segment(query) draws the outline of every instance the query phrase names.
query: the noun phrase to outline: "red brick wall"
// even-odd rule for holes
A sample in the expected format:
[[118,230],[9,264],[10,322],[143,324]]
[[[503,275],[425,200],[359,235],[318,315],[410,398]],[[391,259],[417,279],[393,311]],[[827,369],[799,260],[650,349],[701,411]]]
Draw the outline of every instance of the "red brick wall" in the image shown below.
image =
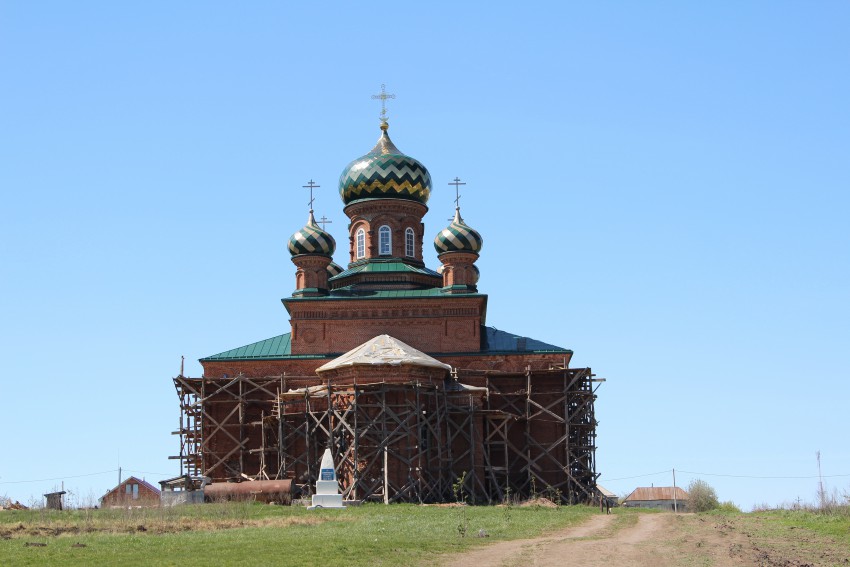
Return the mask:
[[292,331],[292,354],[317,354],[346,352],[381,334],[388,334],[421,351],[430,353],[449,352],[476,352],[480,350],[480,327],[486,311],[486,297],[479,296],[467,297],[447,297],[388,300],[358,300],[352,299],[302,302],[296,301],[287,303]]
[[405,258],[405,238],[404,233],[406,228],[413,228],[415,236],[415,260],[421,263],[424,232],[424,226],[421,221],[427,210],[426,206],[416,202],[396,199],[385,199],[363,201],[349,205],[343,210],[351,221],[349,226],[350,236],[350,242],[349,253],[351,262],[356,262],[354,234],[359,228],[364,228],[366,233],[366,258],[378,258],[378,231],[380,226],[386,225],[391,228],[392,236],[392,257]]
[[[128,479],[120,484],[116,490],[111,491],[104,496],[101,501],[101,506],[105,508],[115,506],[123,507],[128,506],[139,506],[148,507],[159,506],[160,502],[160,493],[152,489],[144,484],[133,479]],[[132,494],[127,494],[124,487],[129,484],[138,484],[138,498],[134,499]]]
[[[315,369],[333,359],[329,358],[293,360],[232,361],[203,361],[204,375],[211,378],[220,378],[226,374],[231,377],[241,374],[252,377],[275,376],[281,375],[315,377]],[[523,372],[527,366],[531,366],[532,370],[543,370],[563,365],[564,354],[540,354],[526,353],[524,354],[498,355],[442,356],[436,353],[435,358],[458,369],[503,371],[504,372]],[[566,357],[569,364],[570,354]]]

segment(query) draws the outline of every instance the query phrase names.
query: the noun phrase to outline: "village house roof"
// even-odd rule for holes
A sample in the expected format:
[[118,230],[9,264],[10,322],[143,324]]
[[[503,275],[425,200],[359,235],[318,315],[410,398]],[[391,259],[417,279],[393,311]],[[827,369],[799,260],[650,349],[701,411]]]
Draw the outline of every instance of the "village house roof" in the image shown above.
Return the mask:
[[638,487],[630,494],[625,498],[624,502],[650,501],[667,500],[674,501],[674,494],[677,501],[688,500],[689,496],[681,487]]
[[[106,499],[114,493],[119,492],[129,483],[137,484],[145,487],[157,494],[161,494],[160,490],[144,480],[133,476],[130,476],[115,487],[102,496],[100,500]],[[121,492],[122,496],[123,492]]]

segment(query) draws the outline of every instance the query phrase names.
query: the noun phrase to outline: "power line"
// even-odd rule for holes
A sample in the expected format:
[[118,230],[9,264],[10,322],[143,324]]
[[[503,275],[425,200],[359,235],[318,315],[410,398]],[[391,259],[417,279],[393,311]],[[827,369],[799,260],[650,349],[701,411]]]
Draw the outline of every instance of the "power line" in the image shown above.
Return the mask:
[[144,471],[129,469],[123,469],[128,472],[132,472],[137,473],[154,475],[163,476],[169,476],[174,474],[172,473],[164,473],[158,472]]
[[[677,472],[693,475],[732,478],[759,479],[767,480],[771,479],[784,480],[807,480],[821,478],[821,475],[790,476],[776,476],[746,475],[700,472],[678,469]],[[654,476],[671,473],[672,469],[667,470],[625,477],[611,478],[599,478],[604,482],[610,482],[645,477]],[[835,474],[831,475],[822,475],[822,478],[833,478],[850,477],[850,474]]]
[[106,471],[91,473],[77,475],[65,476],[43,479],[22,480],[14,481],[2,481],[0,484],[19,484],[26,483],[47,482],[52,481],[86,477],[114,473],[118,471],[118,468]]
[[660,475],[670,473],[671,469],[666,470],[653,473],[650,473],[632,476],[608,479],[602,479],[607,482],[612,481],[616,481],[644,477]]
[[[720,477],[737,478],[762,479],[811,479],[820,478],[820,475],[798,476],[770,476],[748,475],[740,475],[713,473],[697,472],[681,470],[679,472],[696,475]],[[823,475],[823,478],[850,477],[850,474],[836,474],[834,475]]]

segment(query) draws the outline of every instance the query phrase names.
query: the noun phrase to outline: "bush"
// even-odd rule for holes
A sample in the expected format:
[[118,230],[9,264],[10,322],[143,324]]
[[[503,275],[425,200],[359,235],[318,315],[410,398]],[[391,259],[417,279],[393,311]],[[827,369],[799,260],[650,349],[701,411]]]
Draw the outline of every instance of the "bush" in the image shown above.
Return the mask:
[[719,507],[719,502],[715,490],[703,480],[697,479],[693,479],[689,485],[687,491],[689,495],[688,507],[690,511],[697,512],[703,512],[712,510]]
[[742,512],[740,508],[732,501],[726,501],[720,503],[717,509],[721,512],[740,513]]

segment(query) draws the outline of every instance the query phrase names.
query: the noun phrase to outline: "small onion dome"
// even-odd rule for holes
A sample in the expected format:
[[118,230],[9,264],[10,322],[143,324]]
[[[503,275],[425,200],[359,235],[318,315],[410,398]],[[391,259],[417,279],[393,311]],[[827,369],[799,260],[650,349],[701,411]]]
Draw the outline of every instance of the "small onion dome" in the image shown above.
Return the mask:
[[305,226],[290,237],[288,245],[288,249],[291,255],[310,254],[314,254],[330,256],[334,253],[336,244],[332,236],[317,225],[311,209],[308,220]]
[[376,145],[370,152],[348,164],[341,174],[339,180],[339,189],[342,200],[347,204],[360,199],[375,198],[386,198],[412,200],[423,204],[427,203],[431,189],[431,177],[424,165],[417,160],[401,153],[388,136],[386,123],[381,123],[382,134]]
[[434,245],[438,254],[461,251],[478,253],[481,249],[483,244],[483,240],[480,234],[465,223],[460,215],[459,208],[457,208],[454,219],[449,226],[441,231],[434,240]]
[[343,268],[334,262],[332,262],[327,266],[327,270],[330,278],[340,274],[344,271]]

